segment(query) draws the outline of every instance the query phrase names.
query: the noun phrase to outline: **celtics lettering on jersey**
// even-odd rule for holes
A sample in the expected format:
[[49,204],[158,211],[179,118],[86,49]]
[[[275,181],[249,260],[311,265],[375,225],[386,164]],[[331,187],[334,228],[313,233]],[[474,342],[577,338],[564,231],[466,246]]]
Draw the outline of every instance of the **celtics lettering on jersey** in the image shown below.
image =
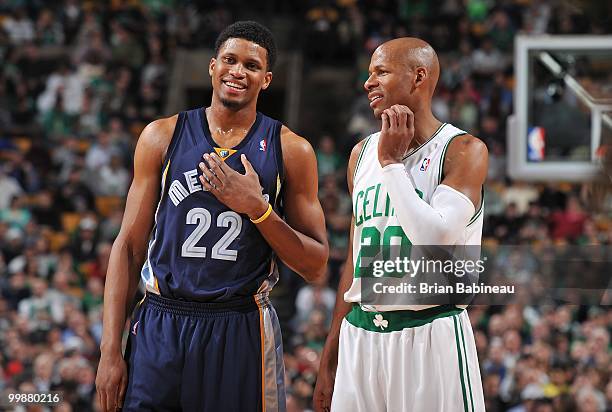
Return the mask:
[[[359,246],[354,273],[355,278],[377,276],[374,272],[374,262],[378,260],[387,261],[409,257],[411,243],[399,224],[393,225],[387,225],[387,218],[395,216],[393,207],[391,206],[390,197],[383,188],[382,183],[377,183],[357,192],[355,196],[354,212],[355,220],[355,233],[359,233]],[[401,277],[405,274],[393,271],[385,271],[384,276]],[[423,194],[420,190],[415,189],[418,195],[422,198]]]
[[[361,278],[381,275],[380,262],[410,259],[412,242],[406,235],[400,224],[382,181],[382,169],[378,159],[378,146],[380,133],[373,133],[364,142],[354,171],[352,199],[355,224],[353,230],[353,248],[354,280],[344,296],[346,302],[361,303]],[[402,159],[406,172],[419,196],[423,201],[430,203],[434,193],[443,180],[444,158],[450,143],[455,137],[466,133],[450,124],[442,124],[429,139],[414,149]],[[482,225],[482,202],[481,207],[465,229],[458,237],[456,245],[480,244]],[[390,308],[375,305],[368,306],[368,310],[380,311],[409,309],[419,310],[411,305]],[[391,271],[382,269],[382,276],[404,277],[405,273],[397,273],[392,270],[399,270],[399,266],[389,264]]]

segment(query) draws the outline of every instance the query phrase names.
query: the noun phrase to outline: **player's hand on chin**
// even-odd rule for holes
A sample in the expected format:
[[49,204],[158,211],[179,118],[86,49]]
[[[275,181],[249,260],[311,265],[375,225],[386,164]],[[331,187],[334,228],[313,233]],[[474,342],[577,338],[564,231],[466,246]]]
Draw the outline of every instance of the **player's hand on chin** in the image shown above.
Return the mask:
[[247,214],[250,219],[254,220],[260,217],[266,212],[268,205],[262,194],[262,189],[260,184],[258,175],[244,154],[241,155],[241,160],[245,168],[245,175],[241,174],[230,167],[214,153],[209,154],[207,153],[203,155],[203,161],[199,165],[202,174],[199,178],[204,188],[214,195],[218,200],[237,213]]
[[406,154],[414,137],[415,130],[414,127],[414,114],[407,106],[401,105],[394,105],[389,108],[384,110],[381,116],[382,124],[378,147],[378,158],[382,168],[393,163],[401,163],[403,158]]

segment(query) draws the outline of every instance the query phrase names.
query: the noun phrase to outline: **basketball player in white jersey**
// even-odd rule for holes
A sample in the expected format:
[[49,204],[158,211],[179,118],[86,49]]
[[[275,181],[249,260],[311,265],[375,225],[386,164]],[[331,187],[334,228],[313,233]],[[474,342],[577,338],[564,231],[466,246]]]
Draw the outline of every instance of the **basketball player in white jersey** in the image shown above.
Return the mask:
[[484,411],[484,401],[474,338],[466,311],[454,305],[424,306],[386,306],[366,305],[361,302],[362,253],[364,246],[384,249],[392,245],[480,245],[483,219],[482,186],[486,177],[488,152],[482,141],[451,125],[440,122],[431,112],[431,101],[439,74],[439,63],[435,52],[429,44],[415,37],[390,40],[377,48],[372,57],[365,86],[375,117],[382,121],[381,131],[370,136],[355,146],[349,159],[348,180],[354,208],[351,229],[351,245],[339,286],[332,325],[323,352],[314,398],[315,411],[348,411],[352,412],[405,411],[425,412]]

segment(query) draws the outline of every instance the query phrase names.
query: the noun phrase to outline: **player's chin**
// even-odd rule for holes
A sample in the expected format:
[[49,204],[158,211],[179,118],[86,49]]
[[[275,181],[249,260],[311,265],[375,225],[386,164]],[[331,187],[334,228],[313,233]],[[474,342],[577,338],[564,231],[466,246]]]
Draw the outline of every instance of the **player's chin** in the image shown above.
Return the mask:
[[223,96],[219,99],[225,108],[235,111],[237,111],[241,109],[247,105],[247,102],[243,99],[227,98],[229,97]]

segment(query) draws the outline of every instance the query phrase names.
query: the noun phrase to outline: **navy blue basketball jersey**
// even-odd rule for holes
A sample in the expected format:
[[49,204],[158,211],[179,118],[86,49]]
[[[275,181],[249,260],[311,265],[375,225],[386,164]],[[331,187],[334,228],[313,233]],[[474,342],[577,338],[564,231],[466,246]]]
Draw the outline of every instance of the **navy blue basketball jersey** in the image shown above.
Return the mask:
[[209,302],[221,302],[270,290],[279,278],[273,251],[247,216],[236,213],[220,202],[210,193],[204,189],[199,180],[201,172],[198,166],[204,153],[216,152],[228,166],[242,174],[246,173],[239,157],[244,153],[259,176],[263,196],[267,199],[277,213],[281,214],[281,187],[283,180],[283,165],[280,138],[281,123],[258,112],[254,123],[245,138],[234,148],[219,147],[211,137],[204,108],[179,113],[175,130],[162,167],[161,194],[155,217],[155,224],[152,231],[147,255],[141,274],[148,291],[173,299]]

